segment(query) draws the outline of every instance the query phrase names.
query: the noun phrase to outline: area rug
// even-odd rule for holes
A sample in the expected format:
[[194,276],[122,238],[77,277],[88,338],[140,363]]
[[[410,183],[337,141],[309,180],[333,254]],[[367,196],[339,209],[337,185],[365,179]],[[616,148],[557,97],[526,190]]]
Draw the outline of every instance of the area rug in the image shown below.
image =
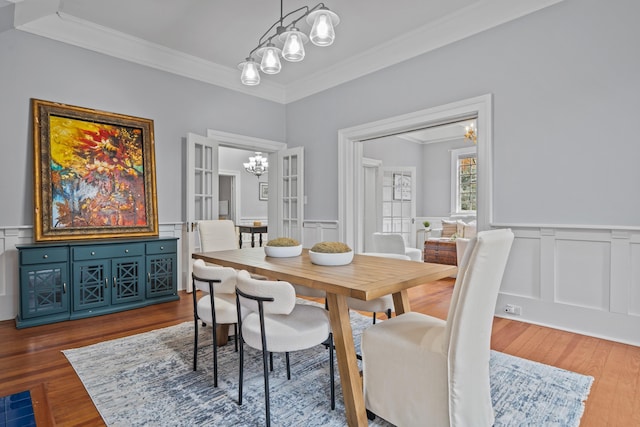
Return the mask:
[[[245,345],[244,395],[243,406],[237,406],[238,388],[238,354],[234,350],[233,339],[219,351],[219,388],[213,388],[212,346],[210,328],[200,328],[199,366],[196,372],[192,371],[193,321],[179,325],[76,349],[63,351],[80,378],[105,422],[109,426],[257,426],[265,424],[263,379],[261,354]],[[491,357],[491,389],[496,419],[495,426],[578,426],[593,378],[493,351]],[[291,380],[287,380],[283,355],[274,356],[274,370],[270,376],[271,414],[272,424],[278,426],[346,426],[338,374],[336,368],[336,410],[330,411],[328,351],[320,346],[291,354]],[[352,312],[352,323],[357,346],[362,330],[371,324],[371,319]],[[369,425],[389,427],[388,423],[378,417]]]

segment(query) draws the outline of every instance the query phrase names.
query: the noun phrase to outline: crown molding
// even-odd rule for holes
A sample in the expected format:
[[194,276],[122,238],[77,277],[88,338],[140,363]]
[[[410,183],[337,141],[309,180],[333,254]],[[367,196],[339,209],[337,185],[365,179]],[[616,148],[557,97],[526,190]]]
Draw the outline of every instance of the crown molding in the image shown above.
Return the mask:
[[212,62],[149,42],[63,13],[57,12],[20,25],[15,27],[20,30],[97,52],[171,73],[233,90],[283,104],[285,91],[282,85],[267,81],[263,82],[257,87],[246,87],[240,82],[237,70],[221,66]]
[[286,86],[286,104],[347,82],[447,45],[565,0],[483,0],[452,14],[435,21],[346,60],[332,65],[302,79],[297,80]]
[[412,58],[557,3],[564,0],[482,0],[452,14],[348,59],[337,63],[287,85],[277,84],[266,79],[258,86],[243,86],[239,80],[237,69],[223,66],[116,31],[57,11],[61,0],[10,0],[16,3],[14,23],[16,29],[52,39],[164,71],[279,103],[287,104]]

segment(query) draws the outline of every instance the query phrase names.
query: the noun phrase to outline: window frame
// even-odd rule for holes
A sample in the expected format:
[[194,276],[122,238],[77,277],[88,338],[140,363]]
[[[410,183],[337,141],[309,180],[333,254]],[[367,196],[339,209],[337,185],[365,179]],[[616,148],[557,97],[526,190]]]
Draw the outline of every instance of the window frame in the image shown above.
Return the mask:
[[[475,215],[477,211],[477,198],[476,201],[476,210],[462,210],[460,196],[459,173],[460,168],[459,163],[461,158],[475,157],[477,162],[477,146],[467,147],[451,150],[451,169],[450,167],[451,175],[451,188],[450,197],[451,215],[458,215],[462,216],[467,215]],[[476,170],[476,184],[478,175],[477,168]],[[476,186],[476,198],[478,193]]]

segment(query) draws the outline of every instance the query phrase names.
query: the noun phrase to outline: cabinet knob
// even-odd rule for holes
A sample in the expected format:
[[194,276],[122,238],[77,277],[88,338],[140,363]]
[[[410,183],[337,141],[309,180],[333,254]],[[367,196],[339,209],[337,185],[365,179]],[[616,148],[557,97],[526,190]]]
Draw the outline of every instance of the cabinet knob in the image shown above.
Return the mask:
[[48,257],[48,255],[46,254],[42,256],[44,257],[42,258],[47,259]]
[[94,250],[93,252],[92,250],[91,255],[94,256],[95,254]]
[[160,250],[164,250],[164,246],[162,246],[161,245]]
[[127,249],[125,249],[125,253],[129,253],[129,250]]

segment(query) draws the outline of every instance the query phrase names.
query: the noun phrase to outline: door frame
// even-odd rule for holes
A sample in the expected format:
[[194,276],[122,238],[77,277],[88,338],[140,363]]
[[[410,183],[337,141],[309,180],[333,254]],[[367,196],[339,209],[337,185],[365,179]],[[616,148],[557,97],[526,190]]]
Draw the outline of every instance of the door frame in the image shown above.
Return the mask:
[[363,216],[363,178],[362,174],[363,140],[399,133],[473,117],[477,117],[478,179],[477,223],[479,230],[488,229],[493,220],[492,205],[492,159],[493,132],[492,125],[492,93],[480,96],[356,126],[338,130],[338,217],[340,226],[339,231],[340,240],[354,248],[357,254],[363,250],[363,226],[360,220]]
[[[207,137],[218,142],[220,146],[247,150],[258,151],[268,154],[269,168],[269,172],[267,175],[269,186],[268,214],[268,218],[273,218],[275,223],[279,223],[278,201],[280,196],[277,189],[277,178],[279,174],[277,157],[274,154],[279,151],[287,148],[287,143],[276,141],[236,134],[211,129],[207,129]],[[270,227],[269,229],[269,236],[273,235]]]
[[234,207],[234,215],[230,218],[237,224],[237,218],[238,214],[241,210],[241,186],[240,171],[219,169],[218,173],[220,177],[221,176],[228,176],[233,177],[234,189],[233,187]]

